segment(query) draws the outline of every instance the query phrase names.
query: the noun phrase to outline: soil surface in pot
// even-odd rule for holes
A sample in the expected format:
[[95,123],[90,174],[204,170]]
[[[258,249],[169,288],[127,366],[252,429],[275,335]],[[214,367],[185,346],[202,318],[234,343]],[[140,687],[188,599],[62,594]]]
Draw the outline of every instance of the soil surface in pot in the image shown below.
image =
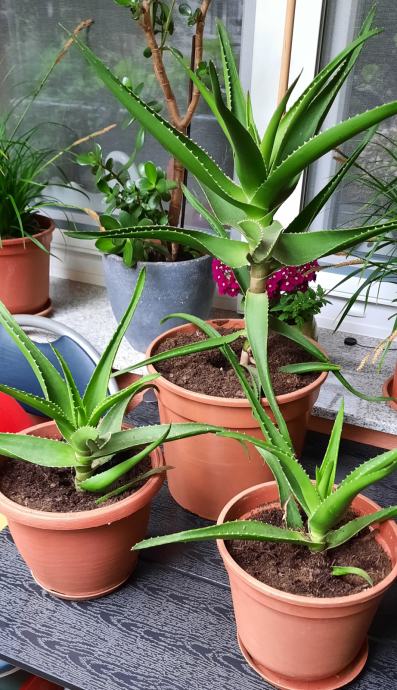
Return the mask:
[[[368,588],[368,584],[362,578],[353,575],[341,576],[332,576],[332,566],[352,566],[364,569],[376,584],[386,577],[392,568],[390,559],[375,538],[374,533],[367,529],[342,546],[322,553],[311,553],[308,548],[285,543],[281,544],[276,543],[242,540],[235,540],[226,542],[227,549],[233,558],[246,572],[260,581],[274,588],[294,594],[319,598],[349,596]],[[277,526],[283,526],[283,512],[278,508],[270,508],[259,507],[249,514],[250,519],[259,520]],[[350,511],[342,522],[346,522],[358,515]]]
[[[7,460],[2,463],[2,469],[0,475],[0,491],[11,500],[23,506],[34,509],[51,512],[73,512],[91,510],[112,504],[124,499],[143,486],[145,480],[120,495],[109,499],[98,506],[95,500],[101,495],[82,491],[77,492],[74,483],[74,471],[69,468],[47,468],[16,460]],[[150,458],[145,458],[126,475],[106,490],[107,492],[132,480],[139,475],[151,469],[151,463]],[[131,457],[130,453],[124,457],[120,455],[116,462]],[[105,468],[111,467],[110,462]]]
[[[244,394],[232,368],[220,351],[214,350],[171,359],[163,362],[156,363],[155,368],[169,381],[181,387],[191,391],[214,396],[229,398],[244,398]],[[276,395],[290,393],[306,386],[318,379],[318,373],[298,374],[288,374],[280,371],[280,367],[287,364],[309,361],[313,358],[293,342],[275,333],[270,333],[268,347],[268,360],[273,388]],[[198,330],[190,334],[179,333],[164,340],[152,354],[156,354],[177,347],[202,340],[207,337]],[[240,338],[230,345],[239,358],[244,342],[244,338]],[[221,328],[223,321],[215,322],[221,335],[230,333],[231,329]]]

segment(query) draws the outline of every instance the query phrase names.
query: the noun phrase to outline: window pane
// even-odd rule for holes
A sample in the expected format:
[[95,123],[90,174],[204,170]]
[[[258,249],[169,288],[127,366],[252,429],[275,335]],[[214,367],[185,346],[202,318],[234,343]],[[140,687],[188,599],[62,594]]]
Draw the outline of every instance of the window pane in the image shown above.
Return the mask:
[[[83,38],[120,77],[129,76],[134,85],[144,82],[143,97],[147,100],[155,98],[164,101],[151,68],[151,60],[141,55],[145,45],[143,33],[126,8],[117,6],[112,0],[70,0],[66,2],[43,0],[32,4],[31,0],[0,0],[0,53],[1,75],[8,75],[0,92],[0,109],[4,114],[17,99],[32,92],[33,87],[44,74],[67,37],[59,24],[71,30],[83,19],[91,17],[96,21]],[[25,127],[40,123],[55,122],[64,126],[47,125],[39,129],[38,136],[41,144],[61,148],[76,139],[114,122],[118,124],[117,128],[99,140],[106,154],[116,150],[128,155],[133,151],[137,125],[127,126],[126,112],[99,82],[76,48],[72,48],[56,68],[31,110]],[[232,35],[235,48],[239,53],[243,4],[240,0],[214,0],[211,6],[205,33],[205,59],[218,59],[215,18],[222,18]],[[232,156],[221,131],[205,105],[201,103],[192,125],[191,136],[201,144],[232,174],[233,170]],[[61,165],[69,178],[92,193],[95,189],[89,168],[76,166],[64,159]],[[183,109],[187,96],[187,82],[182,71],[173,58],[167,57],[167,63],[181,109]],[[177,16],[175,33],[171,40],[186,56],[190,56],[192,30],[188,28],[184,18]],[[153,138],[147,136],[144,147],[137,160],[152,160],[166,168],[168,155]],[[162,113],[167,117],[165,106]],[[199,4],[194,1],[193,8]]]

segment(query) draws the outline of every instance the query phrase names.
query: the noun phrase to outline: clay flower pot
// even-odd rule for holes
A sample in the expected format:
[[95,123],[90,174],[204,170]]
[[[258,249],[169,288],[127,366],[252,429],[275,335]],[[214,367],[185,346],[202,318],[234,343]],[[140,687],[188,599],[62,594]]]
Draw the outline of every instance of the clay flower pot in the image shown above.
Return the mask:
[[[164,450],[166,462],[174,468],[167,475],[169,489],[173,497],[182,507],[204,518],[216,520],[224,504],[242,490],[256,484],[272,480],[273,476],[256,449],[252,447],[244,448],[238,441],[209,434],[176,441],[170,449],[167,443]],[[160,419],[162,423],[193,422],[216,425],[262,438],[260,427],[253,416],[249,402],[244,398],[226,398],[211,396],[187,390],[161,377],[156,382]],[[327,376],[325,371],[311,384],[294,392],[278,396],[277,400],[288,427],[297,455],[301,453],[306,433],[308,419],[321,387]],[[152,342],[145,356],[152,356],[160,343],[176,333],[196,331],[195,327],[189,324],[167,331]],[[244,328],[244,321],[238,319],[212,322],[227,328]],[[263,407],[268,408],[267,399],[262,399]],[[148,366],[149,372],[155,372],[155,366]]]
[[[47,314],[50,310],[51,304],[49,296],[49,253],[44,251],[28,238],[2,239],[0,249],[0,299],[12,314]],[[45,248],[49,250],[55,226],[53,220],[37,214],[36,218],[43,230],[34,236]]]
[[[376,532],[376,538],[391,559],[393,566],[388,576],[375,586],[350,596],[330,598],[318,598],[296,595],[275,589],[257,580],[242,569],[229,554],[224,541],[218,540],[218,547],[229,576],[240,647],[247,661],[260,675],[278,688],[289,690],[331,690],[342,687],[356,677],[363,667],[367,657],[367,633],[383,594],[397,577],[397,525],[393,520],[380,524]],[[219,516],[218,524],[231,520],[244,518],[252,510],[264,504],[278,505],[278,491],[274,481],[244,490],[226,505]],[[374,502],[360,494],[353,502],[353,508],[360,514],[368,514],[380,509]]]
[[[163,474],[151,477],[143,486],[130,496],[113,504],[92,510],[66,513],[44,512],[19,505],[0,493],[0,512],[6,516],[11,534],[18,549],[37,582],[46,590],[59,597],[72,600],[98,598],[118,588],[132,574],[137,562],[137,553],[130,548],[146,535],[151,501],[162,486]],[[28,428],[23,433],[50,438],[61,438],[54,421]],[[153,468],[164,464],[160,449],[156,449],[151,456]]]
[[[390,377],[384,382],[382,392],[383,396],[388,397],[397,398],[397,362],[394,373],[391,377]],[[397,402],[392,400],[388,404],[392,409],[397,411]]]

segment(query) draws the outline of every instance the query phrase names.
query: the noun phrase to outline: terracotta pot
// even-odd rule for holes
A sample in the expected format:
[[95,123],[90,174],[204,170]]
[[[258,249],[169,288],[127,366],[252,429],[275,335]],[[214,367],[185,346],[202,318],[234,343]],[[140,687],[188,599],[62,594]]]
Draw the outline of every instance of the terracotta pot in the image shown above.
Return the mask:
[[[137,553],[130,550],[133,545],[145,537],[148,523],[151,501],[163,484],[163,475],[155,475],[132,495],[116,503],[92,510],[67,513],[44,512],[19,505],[0,493],[0,510],[7,518],[11,534],[17,547],[36,581],[46,590],[59,597],[67,599],[90,599],[102,596],[118,588],[132,574],[137,562]],[[23,433],[50,438],[61,438],[54,421],[26,429]],[[153,468],[160,466],[164,463],[161,451],[157,448],[151,455]]]
[[[50,307],[49,290],[49,254],[41,249],[29,238],[2,239],[0,250],[0,299],[6,306],[11,313],[38,314],[43,312],[47,313]],[[46,217],[38,215],[36,217],[43,230],[34,236],[45,248],[49,251],[55,226],[53,221]]]
[[[243,570],[229,554],[224,541],[218,540],[218,547],[229,576],[240,647],[249,663],[263,677],[277,687],[289,690],[331,690],[341,687],[352,680],[363,669],[367,656],[367,633],[383,594],[391,585],[397,576],[397,525],[393,520],[380,524],[376,534],[377,539],[391,559],[393,567],[388,576],[374,587],[350,596],[330,598],[318,598],[295,595],[275,589],[258,581]],[[244,518],[250,511],[264,504],[279,505],[277,488],[274,481],[245,490],[231,500],[220,513],[218,523]],[[373,502],[360,494],[352,503],[358,514],[369,514],[380,508]]]
[[[272,480],[273,476],[256,449],[250,446],[247,450],[238,441],[210,434],[177,441],[164,449],[166,462],[174,468],[167,475],[169,489],[173,497],[182,507],[205,518],[216,520],[222,508],[228,500],[244,489],[262,482]],[[161,377],[156,380],[160,419],[162,423],[179,422],[194,422],[221,426],[262,438],[261,430],[253,416],[249,402],[244,398],[226,398],[211,396],[189,391]],[[327,372],[323,372],[312,384],[292,393],[278,396],[277,400],[290,432],[297,454],[301,453],[306,433],[308,418],[319,393],[320,387],[327,377]],[[195,332],[195,327],[190,324],[171,329],[154,340],[148,348],[146,356],[150,357],[160,343],[179,332]],[[226,328],[244,328],[244,321],[237,319],[211,322]],[[268,410],[267,399],[262,399],[262,404]],[[153,373],[156,369],[149,365],[148,370]]]
[[391,400],[388,404],[392,409],[397,411],[397,362],[394,373],[394,374],[385,381],[383,385],[382,392],[383,396],[387,397],[391,397],[396,399],[396,401]]

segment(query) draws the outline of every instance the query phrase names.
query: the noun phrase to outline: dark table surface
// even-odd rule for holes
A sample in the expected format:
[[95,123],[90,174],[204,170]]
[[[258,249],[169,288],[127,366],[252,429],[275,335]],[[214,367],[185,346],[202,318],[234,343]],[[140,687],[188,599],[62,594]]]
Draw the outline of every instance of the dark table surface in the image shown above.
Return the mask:
[[[174,546],[142,553],[137,570],[125,586],[105,598],[89,602],[69,602],[56,599],[36,585],[14,546],[6,529],[0,535],[0,656],[17,665],[73,689],[84,690],[270,690],[270,686],[252,671],[241,655],[236,640],[233,613],[227,578],[215,545],[207,543]],[[397,588],[393,587],[386,595],[370,633],[370,652],[366,670],[348,687],[352,690],[397,690]],[[175,504],[164,487],[153,503],[150,534],[161,534],[207,523],[188,513]],[[343,474],[363,460],[376,454],[376,449],[345,441],[342,446],[340,470]],[[302,462],[310,472],[324,451],[328,439],[318,434],[308,434]],[[397,480],[394,476],[368,491],[368,495],[383,505],[397,502]],[[145,402],[133,415],[136,424],[155,420],[157,410],[152,402]]]

